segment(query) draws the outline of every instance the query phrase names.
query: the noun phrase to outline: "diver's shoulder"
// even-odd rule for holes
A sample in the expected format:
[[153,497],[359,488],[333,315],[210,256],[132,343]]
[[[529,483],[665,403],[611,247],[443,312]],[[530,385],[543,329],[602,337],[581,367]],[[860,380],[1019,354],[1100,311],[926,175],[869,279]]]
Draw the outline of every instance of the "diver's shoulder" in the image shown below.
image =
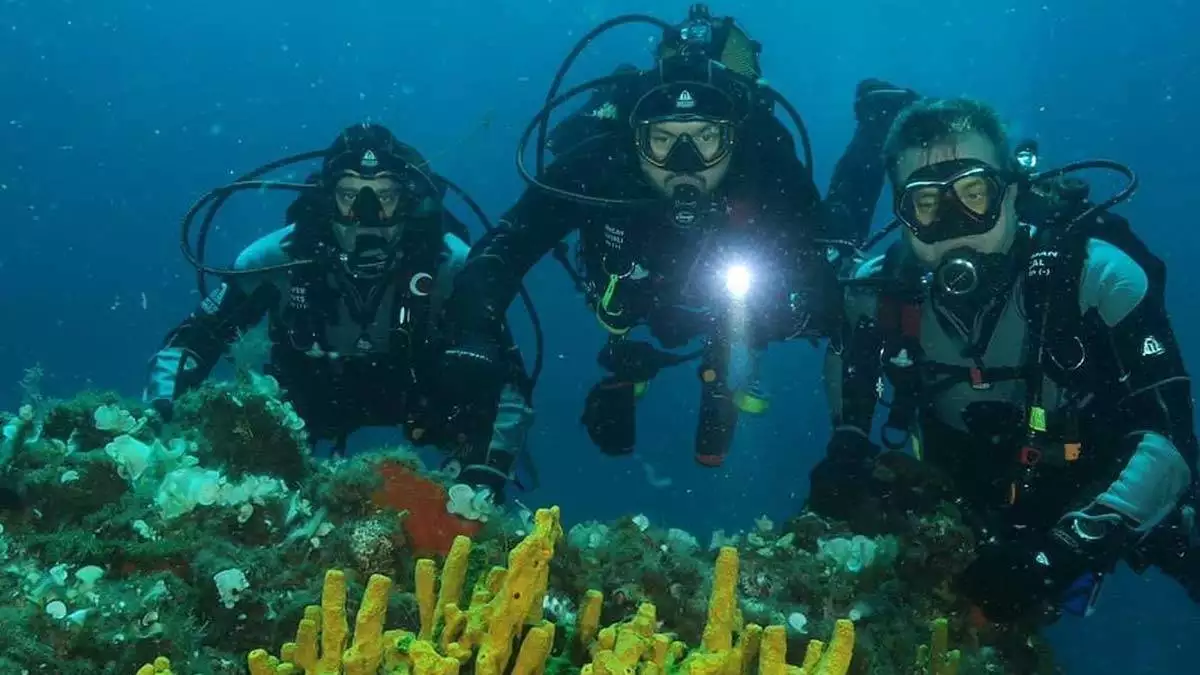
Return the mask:
[[234,270],[247,271],[292,262],[294,258],[289,251],[293,241],[295,226],[289,225],[273,231],[259,238],[243,249],[236,259],[234,265]]
[[1079,300],[1081,313],[1093,308],[1098,310],[1105,323],[1111,326],[1122,320],[1147,296],[1151,289],[1149,272],[1134,257],[1117,245],[1104,239],[1092,237],[1086,241],[1083,267],[1079,281]]
[[465,261],[470,253],[471,247],[465,240],[455,234],[447,232],[443,234],[442,241],[442,246],[446,264],[457,267],[462,265]]

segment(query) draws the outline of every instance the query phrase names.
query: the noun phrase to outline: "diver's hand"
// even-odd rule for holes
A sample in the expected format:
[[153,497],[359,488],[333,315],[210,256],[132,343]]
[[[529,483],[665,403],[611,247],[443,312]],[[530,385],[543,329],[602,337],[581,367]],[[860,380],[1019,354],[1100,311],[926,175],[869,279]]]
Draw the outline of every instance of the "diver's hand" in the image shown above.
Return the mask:
[[989,621],[1005,623],[1032,616],[1037,612],[1048,609],[1064,595],[1070,585],[1089,570],[1088,558],[1062,540],[1062,533],[1057,528],[1051,534],[1034,536],[1020,541],[991,542],[981,547],[977,558],[963,573],[957,581],[957,591],[973,602]]
[[873,470],[873,462],[880,450],[866,435],[855,429],[840,429],[835,431],[827,447],[826,455],[810,473],[811,484],[808,507],[822,516],[844,520],[850,517],[866,498]]
[[443,427],[452,443],[473,445],[490,442],[492,428],[497,412],[505,378],[505,371],[500,348],[495,342],[483,339],[461,341],[443,350],[434,376],[436,380],[433,386],[435,414],[442,419]]
[[919,94],[913,90],[899,87],[882,80],[871,78],[862,81],[857,85],[854,107],[856,119],[860,125],[868,125],[886,132],[902,109],[920,98]]
[[821,257],[809,254],[800,259],[796,265],[797,272],[790,274],[787,283],[775,294],[775,301],[759,315],[766,327],[766,342],[829,335],[841,324],[842,294],[834,268]]
[[163,423],[171,423],[174,413],[174,403],[172,399],[168,398],[155,398],[149,402],[151,410],[156,414]]

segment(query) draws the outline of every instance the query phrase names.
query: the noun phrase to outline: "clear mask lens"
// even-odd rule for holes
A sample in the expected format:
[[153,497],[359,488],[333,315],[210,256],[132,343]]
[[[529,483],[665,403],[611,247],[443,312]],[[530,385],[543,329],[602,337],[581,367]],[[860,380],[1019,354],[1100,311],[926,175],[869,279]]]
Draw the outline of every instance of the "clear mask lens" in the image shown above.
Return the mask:
[[921,242],[931,243],[988,232],[996,225],[1008,185],[1000,173],[991,167],[980,163],[971,163],[964,166],[962,159],[926,167],[912,176],[897,196],[895,213]]
[[[729,125],[713,121],[702,128],[686,131],[677,131],[659,124],[645,124],[640,127],[637,138],[639,155],[652,165],[671,170],[695,170],[694,165],[699,165],[700,169],[712,167],[721,162],[730,153],[732,136]],[[690,166],[682,168],[683,163]]]

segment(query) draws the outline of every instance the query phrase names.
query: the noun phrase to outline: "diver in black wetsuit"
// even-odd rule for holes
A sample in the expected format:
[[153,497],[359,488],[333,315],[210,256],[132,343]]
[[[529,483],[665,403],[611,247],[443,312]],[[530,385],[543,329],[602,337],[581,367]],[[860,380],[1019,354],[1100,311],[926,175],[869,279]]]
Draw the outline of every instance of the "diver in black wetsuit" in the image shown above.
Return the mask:
[[[720,466],[730,445],[739,411],[760,411],[766,406],[752,376],[737,390],[728,379],[732,349],[742,346],[757,356],[769,342],[822,335],[838,325],[836,274],[820,242],[826,238],[859,240],[869,224],[870,212],[885,179],[879,155],[889,121],[916,94],[874,80],[860,86],[856,106],[861,126],[842,168],[855,167],[857,178],[835,177],[836,194],[847,206],[826,209],[812,180],[807,136],[795,110],[761,81],[759,47],[729,18],[715,18],[700,4],[682,25],[672,26],[640,16],[665,30],[654,66],[644,72],[625,66],[612,75],[573,91],[597,91],[591,102],[548,137],[557,159],[534,177],[519,166],[532,185],[494,231],[476,245],[447,305],[448,344],[442,364],[443,408],[461,411],[451,425],[486,426],[495,407],[501,348],[499,326],[524,274],[544,255],[553,251],[569,270],[611,339],[598,360],[609,373],[588,395],[583,420],[592,439],[605,454],[626,454],[634,450],[635,401],[660,368],[699,358],[702,398],[694,458],[705,466]],[[774,112],[778,103],[792,116],[804,140],[805,162],[797,158],[794,139]],[[678,350],[694,339],[703,343],[688,353],[666,352],[630,336],[637,326],[645,326],[665,350]],[[555,101],[553,89],[546,107],[525,132],[522,149],[532,133],[570,93]],[[577,266],[568,263],[559,243],[578,231]],[[572,59],[595,34],[620,22],[610,21],[582,40]],[[830,212],[859,221],[831,226]]]
[[[948,474],[955,499],[980,537],[978,557],[958,581],[958,590],[994,621],[1038,620],[1065,611],[1088,614],[1104,577],[1123,558],[1139,571],[1154,564],[1180,582],[1200,603],[1200,542],[1195,499],[1197,454],[1191,384],[1164,305],[1165,266],[1109,208],[1131,195],[1137,181],[1126,167],[1108,161],[1088,161],[1037,174],[1036,144],[1025,144],[1012,153],[997,114],[979,101],[923,100],[903,112],[890,133],[885,159],[895,188],[895,211],[903,237],[881,257],[860,261],[847,290],[844,329],[832,339],[826,368],[834,429],[826,456],[813,471],[809,507],[825,515],[850,520],[870,518],[873,500],[891,490],[872,465],[879,450],[870,440],[874,412],[886,376],[894,391],[881,443],[896,451],[912,443],[914,454]],[[1109,200],[1093,205],[1085,182],[1063,179],[1069,170],[1111,168],[1129,177],[1128,186]]]
[[[257,240],[240,254],[233,270],[223,270],[224,282],[205,298],[197,310],[169,334],[163,347],[153,358],[145,397],[167,418],[177,396],[202,382],[238,335],[266,317],[273,348],[268,370],[283,386],[313,440],[330,439],[342,448],[349,433],[364,426],[403,426],[413,442],[434,444],[453,453],[459,482],[475,490],[474,511],[487,513],[487,504],[501,500],[531,423],[530,390],[519,355],[506,335],[502,338],[499,376],[503,382],[500,411],[491,427],[470,438],[446,434],[435,422],[443,415],[429,411],[432,355],[428,351],[439,328],[440,308],[467,256],[466,228],[443,207],[444,179],[430,172],[426,160],[381,125],[355,125],[343,131],[322,156],[322,167],[313,184],[293,186],[303,191],[288,212],[288,225]],[[240,182],[233,186],[256,188],[260,185]]]

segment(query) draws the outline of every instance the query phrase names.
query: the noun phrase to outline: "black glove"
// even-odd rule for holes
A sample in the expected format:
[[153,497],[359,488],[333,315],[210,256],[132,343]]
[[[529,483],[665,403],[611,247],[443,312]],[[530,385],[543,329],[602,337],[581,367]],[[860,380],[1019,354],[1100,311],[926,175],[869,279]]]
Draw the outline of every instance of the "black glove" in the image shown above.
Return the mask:
[[1056,527],[1051,533],[1033,536],[1022,540],[991,543],[982,547],[977,558],[961,575],[957,584],[958,592],[976,604],[989,621],[1005,623],[1029,616],[1034,612],[1056,606],[1071,585],[1090,570],[1092,560],[1063,538],[1068,536]]
[[164,423],[169,423],[173,420],[174,407],[173,400],[168,398],[157,398],[149,402],[152,409]]
[[1066,596],[1075,595],[1084,577],[1098,578],[1112,568],[1124,552],[1135,532],[1124,518],[1106,507],[1094,505],[1068,515],[1047,532],[1033,534],[1021,539],[989,543],[980,549],[979,556],[964,572],[958,582],[959,592],[976,603],[988,619],[999,622],[1013,621],[1039,609],[1076,601]]
[[845,521],[860,507],[868,494],[873,470],[873,462],[880,450],[864,435],[856,430],[844,429],[835,431],[827,447],[826,456],[810,473],[811,485],[808,505],[810,509],[824,516]]
[[796,249],[788,258],[781,271],[772,273],[760,307],[755,308],[755,322],[761,342],[767,342],[828,335],[841,324],[841,314],[843,306],[843,292],[837,278],[837,270],[818,249],[809,245],[799,247],[791,246]]
[[869,125],[886,133],[898,114],[902,109],[920,98],[919,94],[910,89],[902,88],[882,80],[872,78],[861,81],[857,86],[854,106],[856,119],[860,125]]
[[434,415],[440,420],[439,427],[451,443],[473,445],[490,443],[493,427],[505,381],[506,371],[499,346],[487,340],[467,340],[444,349],[434,373],[433,396]]
[[626,455],[633,452],[636,438],[636,383],[611,377],[607,377],[597,384],[589,391],[581,421],[585,426],[591,440],[607,455]]

